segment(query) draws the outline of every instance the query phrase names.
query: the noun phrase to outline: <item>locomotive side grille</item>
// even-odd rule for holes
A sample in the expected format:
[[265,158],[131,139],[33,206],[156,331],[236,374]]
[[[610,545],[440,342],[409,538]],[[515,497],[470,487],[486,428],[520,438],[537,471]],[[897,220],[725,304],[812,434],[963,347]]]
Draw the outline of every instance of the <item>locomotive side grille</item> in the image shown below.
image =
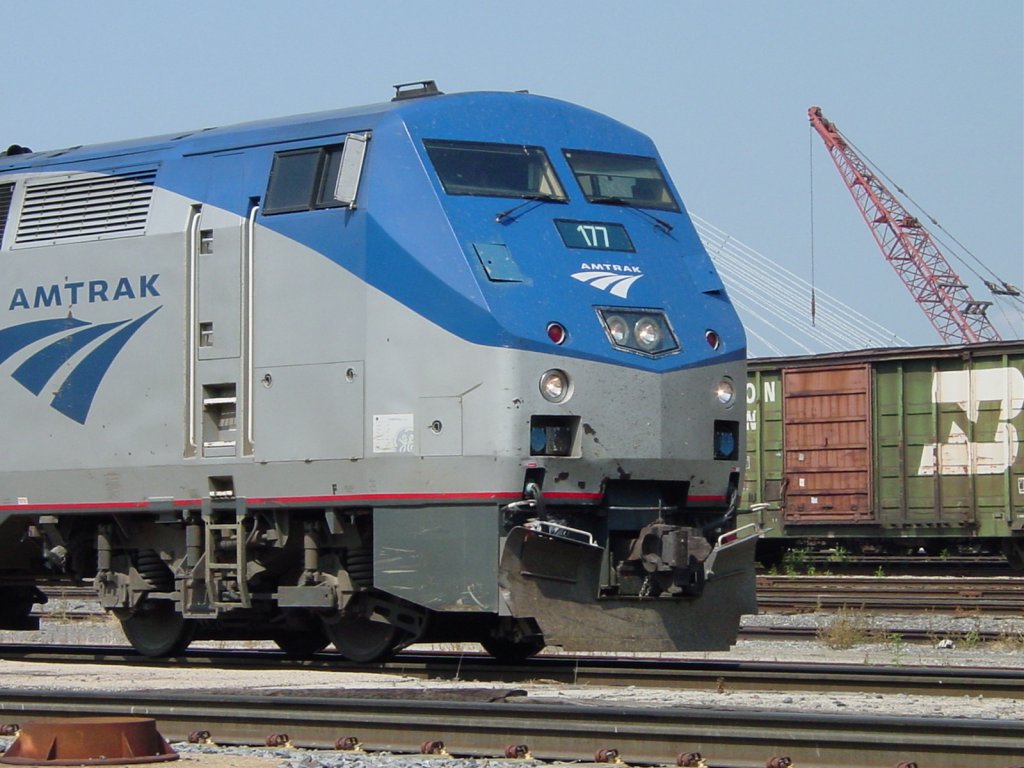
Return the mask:
[[2,244],[4,234],[13,196],[14,183],[0,185],[0,244]]
[[77,174],[65,177],[35,181],[27,184],[15,244],[64,242],[144,234],[156,175],[155,167],[112,175]]

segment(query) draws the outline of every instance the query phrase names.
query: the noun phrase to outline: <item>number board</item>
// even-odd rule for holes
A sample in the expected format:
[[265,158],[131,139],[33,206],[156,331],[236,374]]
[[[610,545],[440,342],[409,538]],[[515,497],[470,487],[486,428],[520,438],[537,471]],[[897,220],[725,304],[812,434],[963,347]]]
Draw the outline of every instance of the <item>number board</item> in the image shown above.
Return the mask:
[[599,250],[633,252],[635,249],[626,229],[622,224],[571,220],[555,220],[556,226],[564,242],[567,247]]

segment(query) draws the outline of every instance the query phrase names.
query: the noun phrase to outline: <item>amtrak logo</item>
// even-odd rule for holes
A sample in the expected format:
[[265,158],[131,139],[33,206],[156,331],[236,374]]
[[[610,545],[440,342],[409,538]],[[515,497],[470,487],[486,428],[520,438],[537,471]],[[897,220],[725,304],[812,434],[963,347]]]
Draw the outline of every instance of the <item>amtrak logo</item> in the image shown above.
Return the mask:
[[643,277],[640,268],[635,266],[611,264],[584,264],[580,266],[580,271],[570,275],[575,279],[588,284],[600,290],[607,291],[612,295],[624,299],[628,297],[628,293],[633,284]]
[[71,317],[28,322],[0,329],[0,365],[21,350],[47,337],[56,337],[53,341],[32,354],[11,373],[12,378],[38,397],[48,383],[68,361],[78,353],[88,350],[63,379],[52,398],[50,406],[75,422],[84,424],[97,391],[106,373],[127,342],[161,307],[156,308],[138,318],[98,324],[94,324]]

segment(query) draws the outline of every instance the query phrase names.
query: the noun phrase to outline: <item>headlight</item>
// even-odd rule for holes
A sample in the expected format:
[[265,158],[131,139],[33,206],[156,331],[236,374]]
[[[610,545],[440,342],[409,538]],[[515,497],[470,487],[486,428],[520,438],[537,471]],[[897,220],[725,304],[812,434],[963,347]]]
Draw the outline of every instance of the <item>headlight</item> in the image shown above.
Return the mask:
[[731,405],[735,398],[735,394],[733,382],[730,377],[723,377],[718,384],[716,388],[716,396],[718,401],[723,405],[727,406]]
[[557,369],[553,369],[544,373],[540,380],[540,391],[543,397],[550,402],[555,403],[561,403],[568,399],[570,392],[570,384],[568,375],[563,371]]
[[645,316],[638,320],[634,329],[637,342],[644,351],[651,351],[657,348],[660,344],[662,336],[661,330],[656,322],[653,318]]
[[627,323],[621,316],[616,315],[612,315],[605,318],[605,323],[609,334],[613,342],[617,345],[624,345],[629,337],[629,329]]
[[619,349],[652,357],[679,351],[679,344],[664,312],[657,310],[606,308],[598,307],[597,311],[608,338],[613,345]]

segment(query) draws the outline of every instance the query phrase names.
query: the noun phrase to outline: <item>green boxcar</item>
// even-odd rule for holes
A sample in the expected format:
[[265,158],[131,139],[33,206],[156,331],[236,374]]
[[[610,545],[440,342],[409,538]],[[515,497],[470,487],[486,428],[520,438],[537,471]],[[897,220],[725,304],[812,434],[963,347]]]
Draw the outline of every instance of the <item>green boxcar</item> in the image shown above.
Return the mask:
[[973,345],[884,349],[809,356],[749,360],[747,392],[747,466],[739,523],[756,522],[770,529],[764,541],[765,559],[770,561],[795,542],[840,545],[848,552],[873,551],[1004,552],[1016,566],[1024,566],[1024,340]]

